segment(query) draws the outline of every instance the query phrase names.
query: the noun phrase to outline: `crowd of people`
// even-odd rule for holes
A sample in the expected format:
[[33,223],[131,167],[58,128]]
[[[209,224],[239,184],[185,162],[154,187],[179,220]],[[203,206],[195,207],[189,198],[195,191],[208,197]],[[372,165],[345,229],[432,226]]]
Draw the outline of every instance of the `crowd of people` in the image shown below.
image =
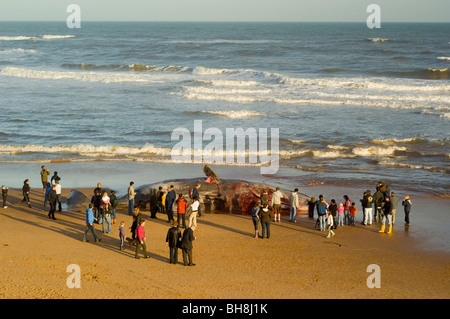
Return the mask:
[[[152,190],[150,196],[150,218],[155,219],[158,212],[167,216],[167,221],[171,226],[167,233],[165,241],[169,248],[169,263],[178,264],[178,249],[182,249],[183,261],[184,266],[194,266],[192,255],[192,241],[196,239],[193,232],[197,229],[197,216],[201,216],[200,196],[199,191],[202,184],[198,183],[188,192],[189,199],[185,198],[184,194],[176,194],[174,186],[170,185],[165,192],[161,186],[158,190]],[[327,239],[335,235],[333,229],[347,225],[355,225],[358,208],[348,195],[344,195],[342,200],[339,204],[332,198],[328,204],[323,195],[319,195],[318,199],[311,197],[306,203],[308,207],[308,217],[312,219],[317,215],[315,226],[319,231],[328,231]],[[399,200],[386,184],[379,182],[373,195],[369,189],[363,193],[363,198],[359,200],[362,210],[362,225],[370,225],[377,222],[381,223],[380,233],[384,233],[388,226],[388,235],[392,232]],[[94,223],[101,224],[103,233],[112,233],[112,225],[117,223],[116,211],[119,202],[115,192],[103,190],[101,183],[98,183],[86,212],[86,227],[84,232],[83,241],[88,242],[87,236],[90,231],[96,243],[101,241],[95,230]],[[266,189],[257,200],[251,212],[255,238],[270,238],[270,222],[281,222],[281,204],[284,196],[279,187],[270,195]],[[120,242],[119,249],[124,250],[124,243],[128,240],[130,247],[135,246],[135,258],[139,259],[139,253],[142,249],[144,258],[149,258],[146,245],[145,222],[139,208],[135,204],[136,191],[134,189],[134,182],[130,182],[127,192],[128,206],[128,215],[132,216],[132,223],[130,228],[131,236],[126,236],[125,222],[121,221],[118,229]],[[48,202],[49,208],[48,218],[55,220],[55,210],[62,211],[61,189],[60,178],[55,171],[49,183],[50,171],[42,165],[40,174],[43,190],[43,212]],[[296,223],[297,214],[300,204],[298,189],[294,188],[288,199],[284,199],[289,201],[289,222]],[[30,180],[25,179],[22,189],[23,198],[18,205],[25,203],[30,207]],[[406,226],[410,224],[409,215],[412,205],[411,200],[407,194],[401,202],[404,209]],[[2,189],[3,208],[7,208],[8,188],[3,184]],[[176,208],[177,220],[173,216]],[[261,233],[258,231],[261,224]]]

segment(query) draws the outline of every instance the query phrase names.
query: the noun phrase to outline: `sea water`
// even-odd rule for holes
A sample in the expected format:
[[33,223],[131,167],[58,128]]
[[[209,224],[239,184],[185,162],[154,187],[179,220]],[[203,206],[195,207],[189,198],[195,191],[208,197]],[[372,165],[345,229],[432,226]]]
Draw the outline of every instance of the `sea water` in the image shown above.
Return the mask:
[[[19,187],[25,178],[37,178],[41,165],[47,165],[50,169],[71,170],[72,186],[89,186],[108,167],[108,177],[112,182],[116,171],[149,177],[174,178],[171,151],[176,142],[171,139],[172,132],[181,126],[193,132],[194,120],[201,120],[204,128],[217,128],[225,134],[226,128],[279,128],[279,170],[274,177],[288,186],[303,186],[322,183],[373,189],[379,180],[387,181],[394,191],[439,195],[448,195],[450,166],[450,70],[450,24],[432,23],[384,23],[382,28],[370,30],[362,23],[278,23],[84,22],[80,29],[69,29],[64,22],[0,22],[0,184]],[[208,163],[223,174],[235,170],[250,180],[262,179],[260,173],[250,164]],[[203,176],[200,165],[194,168],[182,176]],[[156,175],[149,167],[159,167]]]

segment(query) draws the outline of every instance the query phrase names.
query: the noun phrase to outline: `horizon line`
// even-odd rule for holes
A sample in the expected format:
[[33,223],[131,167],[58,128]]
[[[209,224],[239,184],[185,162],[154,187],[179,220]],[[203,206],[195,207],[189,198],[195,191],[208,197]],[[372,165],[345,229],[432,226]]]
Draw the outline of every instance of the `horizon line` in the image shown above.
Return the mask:
[[[251,20],[222,20],[218,21],[210,20],[83,20],[80,22],[122,22],[124,23],[137,22],[141,23],[146,22],[155,22],[162,23],[160,22],[175,23],[358,23],[365,24],[367,21],[323,21],[319,20],[309,21],[285,21]],[[0,18],[0,23],[3,22],[57,22],[65,23],[67,20],[1,20]],[[450,21],[383,21],[382,24],[385,23],[450,23]]]

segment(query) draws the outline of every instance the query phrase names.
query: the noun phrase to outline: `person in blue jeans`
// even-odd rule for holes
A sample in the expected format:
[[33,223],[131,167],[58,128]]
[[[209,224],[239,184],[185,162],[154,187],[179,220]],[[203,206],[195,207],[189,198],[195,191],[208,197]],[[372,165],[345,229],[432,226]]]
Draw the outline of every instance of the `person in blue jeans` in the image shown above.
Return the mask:
[[91,231],[93,235],[96,242],[98,242],[102,240],[98,238],[96,234],[95,229],[93,224],[96,219],[94,216],[93,209],[94,206],[92,202],[91,204],[90,202],[89,207],[86,211],[86,228],[84,234],[83,242],[88,242],[87,238],[87,234],[89,230]]
[[134,199],[136,194],[134,190],[134,183],[132,180],[128,189],[128,213],[129,215],[133,215],[134,205]]
[[320,232],[321,231],[325,231],[326,229],[326,216],[328,208],[328,206],[323,197],[322,198],[321,196],[320,201],[317,207],[318,211]]

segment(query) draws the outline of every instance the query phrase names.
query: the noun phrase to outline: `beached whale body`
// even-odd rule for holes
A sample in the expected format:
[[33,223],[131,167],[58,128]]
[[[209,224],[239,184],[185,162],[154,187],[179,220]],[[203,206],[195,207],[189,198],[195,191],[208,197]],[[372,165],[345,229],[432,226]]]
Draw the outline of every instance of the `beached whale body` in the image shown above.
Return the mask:
[[[195,187],[197,183],[202,183],[199,190],[201,209],[202,213],[216,213],[249,214],[262,193],[264,189],[268,190],[270,200],[273,192],[275,192],[275,188],[264,184],[258,184],[240,180],[231,180],[221,179],[219,184],[220,192],[216,184],[205,183],[203,179],[180,179],[176,180],[169,180],[147,185],[143,185],[135,189],[136,194],[135,199],[135,204],[143,209],[150,209],[151,193],[156,193],[160,185],[165,192],[169,186],[173,185],[178,199],[178,194],[183,194],[185,199],[190,203],[189,190]],[[291,191],[281,190],[284,197],[281,204],[282,214],[289,214],[289,200]],[[306,202],[309,198],[305,195],[299,193],[300,210],[307,210]],[[121,201],[126,200],[126,195],[118,199]],[[173,211],[176,212],[176,206]]]

